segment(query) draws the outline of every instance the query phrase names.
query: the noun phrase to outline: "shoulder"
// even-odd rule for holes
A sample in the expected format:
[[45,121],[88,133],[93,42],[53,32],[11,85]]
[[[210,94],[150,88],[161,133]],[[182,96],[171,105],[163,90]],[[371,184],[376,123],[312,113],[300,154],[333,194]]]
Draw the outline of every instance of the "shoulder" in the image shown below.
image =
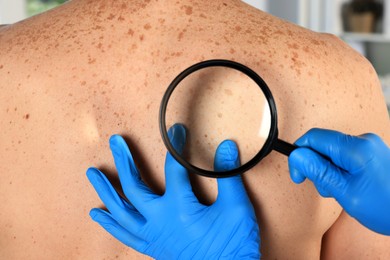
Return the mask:
[[[331,67],[327,66],[329,71],[329,81],[333,86],[329,91],[333,91],[332,100],[329,105],[335,107],[335,114],[328,120],[332,120],[334,128],[351,134],[358,135],[369,132],[378,133],[389,145],[390,139],[390,125],[389,116],[383,95],[381,85],[375,70],[369,61],[351,48],[341,40],[333,35],[323,34],[320,37],[327,41],[330,58],[329,60]],[[323,246],[321,252],[323,259],[348,259],[375,258],[386,259],[390,257],[388,249],[390,245],[390,238],[375,233],[365,228],[343,211],[338,219],[330,228],[323,238]]]

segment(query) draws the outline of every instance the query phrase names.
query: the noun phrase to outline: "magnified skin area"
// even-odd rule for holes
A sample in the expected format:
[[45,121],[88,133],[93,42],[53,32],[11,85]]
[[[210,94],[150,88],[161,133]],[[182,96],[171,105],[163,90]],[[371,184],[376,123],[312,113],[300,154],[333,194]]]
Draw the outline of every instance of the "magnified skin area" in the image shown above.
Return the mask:
[[[260,87],[250,78],[240,71],[224,67],[209,67],[194,72],[186,77],[177,86],[171,96],[167,106],[166,119],[168,128],[177,122],[184,124],[188,130],[186,153],[183,157],[194,166],[213,172],[213,165],[215,152],[219,144],[226,139],[234,140],[239,146],[241,163],[245,164],[250,160],[262,149],[270,131],[270,112],[266,98]],[[244,128],[240,126],[248,125]]]
[[[111,134],[121,134],[127,140],[144,179],[156,193],[163,194],[165,186],[163,169],[166,151],[158,131],[158,112],[161,99],[169,83],[184,69],[200,61],[211,59],[230,59],[246,65],[263,77],[274,95],[278,113],[279,138],[292,143],[312,127],[330,128],[356,135],[368,132],[378,133],[389,145],[390,141],[389,118],[375,71],[367,61],[334,36],[314,33],[271,16],[238,1],[228,0],[224,1],[188,0],[142,1],[74,0],[59,8],[17,24],[0,28],[0,115],[1,121],[0,144],[0,259],[149,259],[114,239],[88,217],[91,207],[103,206],[84,174],[89,166],[95,166],[102,170],[115,185],[119,186],[108,142]],[[319,259],[321,254],[323,259],[390,259],[390,238],[371,233],[345,214],[335,201],[320,197],[311,183],[296,185],[290,180],[286,156],[273,152],[258,165],[243,176],[259,221],[264,259]],[[193,189],[203,203],[212,203],[217,193],[215,180],[192,176]],[[257,129],[258,125],[247,120],[240,129]],[[183,102],[182,109],[188,108],[188,102]],[[250,97],[242,93],[244,101]],[[239,111],[240,107],[233,107],[232,111]],[[238,127],[232,120],[231,127]]]

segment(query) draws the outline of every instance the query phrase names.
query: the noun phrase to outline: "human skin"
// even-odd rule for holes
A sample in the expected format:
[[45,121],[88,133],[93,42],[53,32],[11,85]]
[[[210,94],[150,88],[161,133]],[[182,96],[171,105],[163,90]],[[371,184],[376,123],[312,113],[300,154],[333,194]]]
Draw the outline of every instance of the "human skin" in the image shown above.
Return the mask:
[[[159,134],[157,117],[160,102],[166,88],[176,75],[194,63],[209,59],[230,59],[245,64],[262,76],[273,93],[277,107],[280,139],[293,142],[312,127],[333,129],[355,135],[374,131],[390,144],[390,123],[380,86],[375,72],[369,62],[334,36],[315,33],[274,17],[235,0],[217,1],[196,0],[134,1],[73,0],[59,8],[16,24],[0,28],[0,116],[1,120],[0,147],[0,199],[2,206],[0,217],[0,259],[145,259],[149,258],[121,244],[90,219],[88,213],[91,208],[102,205],[85,176],[86,169],[92,165],[101,169],[118,188],[119,184],[108,143],[111,134],[122,134],[128,143],[145,181],[158,194],[164,193],[164,162],[166,150]],[[259,222],[262,242],[261,251],[264,259],[317,259],[321,257],[325,259],[390,259],[390,239],[367,230],[345,215],[334,200],[321,198],[310,181],[298,186],[290,180],[286,156],[273,152],[258,165],[243,176]],[[217,193],[215,180],[192,175],[193,189],[203,203],[212,203]],[[239,127],[252,127],[250,122]]]

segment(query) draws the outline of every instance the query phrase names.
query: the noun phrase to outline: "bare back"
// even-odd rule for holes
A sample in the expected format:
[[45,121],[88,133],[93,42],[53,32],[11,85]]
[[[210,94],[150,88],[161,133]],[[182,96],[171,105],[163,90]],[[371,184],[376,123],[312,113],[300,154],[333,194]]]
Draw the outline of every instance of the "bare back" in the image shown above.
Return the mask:
[[[274,95],[278,109],[280,138],[292,142],[312,127],[330,128],[354,134],[374,131],[390,143],[390,123],[375,72],[367,61],[332,36],[317,34],[273,17],[238,1],[169,1],[132,1],[74,0],[54,10],[17,24],[0,29],[0,113],[1,123],[0,146],[0,199],[2,206],[0,217],[0,259],[7,259],[142,259],[146,257],[121,244],[90,220],[88,214],[90,208],[101,205],[84,173],[89,166],[99,167],[118,185],[114,166],[107,141],[112,134],[121,134],[126,138],[146,182],[158,193],[164,193],[164,160],[166,151],[159,136],[157,115],[160,100],[170,81],[182,70],[199,61],[217,58],[234,60],[249,66],[264,78]],[[267,259],[319,259],[323,235],[338,219],[342,209],[333,200],[320,198],[312,184],[294,185],[289,178],[287,158],[274,152],[244,176],[260,225],[263,255]],[[211,203],[217,194],[215,180],[193,176],[194,190],[204,203]],[[355,228],[355,232],[369,237],[365,242],[376,241],[378,246],[369,256],[390,257],[382,248],[390,245],[389,239]],[[330,252],[343,251],[327,243],[326,249]],[[333,241],[347,238],[339,233]],[[360,252],[358,247],[352,254],[359,256]]]

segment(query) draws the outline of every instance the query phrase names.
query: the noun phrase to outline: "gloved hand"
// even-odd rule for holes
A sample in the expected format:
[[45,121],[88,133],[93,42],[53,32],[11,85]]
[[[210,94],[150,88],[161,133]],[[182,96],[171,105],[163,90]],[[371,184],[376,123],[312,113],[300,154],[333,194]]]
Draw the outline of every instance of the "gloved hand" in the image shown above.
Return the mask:
[[[124,140],[119,135],[113,135],[110,140],[110,145],[123,190],[130,203],[120,197],[104,175],[98,170],[94,168],[88,169],[87,176],[107,208],[109,212],[99,209],[92,209],[90,213],[91,217],[116,238],[126,245],[142,253],[158,259],[260,259],[259,249],[260,239],[258,226],[252,205],[248,197],[240,176],[218,179],[218,198],[211,206],[202,205],[193,193],[187,172],[168,152],[165,164],[166,190],[164,195],[160,196],[153,193],[141,179],[130,152]],[[233,141],[224,141],[218,148],[215,158],[215,168],[220,171],[230,169],[239,165],[238,149]],[[183,151],[186,136],[185,128],[181,125],[175,125],[169,130],[168,134],[172,144],[179,153]]]
[[312,129],[300,138],[296,143],[300,147],[292,152],[289,158],[289,163],[291,178],[296,183],[301,183],[307,178],[313,181],[320,194],[324,197],[334,197],[349,215],[353,217],[366,227],[381,234],[390,235],[390,149],[376,134],[365,134],[357,137],[343,134],[335,131],[319,129]]

